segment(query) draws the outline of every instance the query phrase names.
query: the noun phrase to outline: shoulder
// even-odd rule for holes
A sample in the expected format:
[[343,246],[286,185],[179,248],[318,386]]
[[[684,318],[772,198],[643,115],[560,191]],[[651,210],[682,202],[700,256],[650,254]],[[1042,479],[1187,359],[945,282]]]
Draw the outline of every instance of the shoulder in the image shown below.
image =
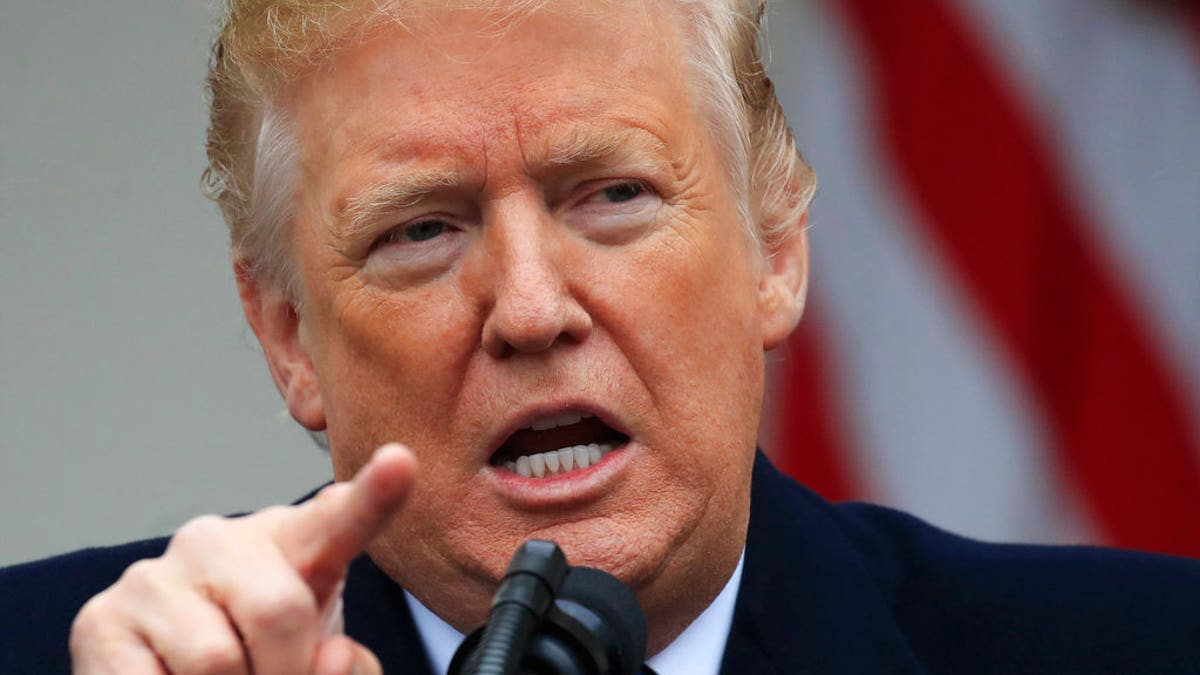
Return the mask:
[[138,560],[161,555],[167,544],[167,538],[158,538],[112,547],[94,548],[0,569],[0,633],[7,645],[0,653],[0,672],[8,673],[27,672],[66,673],[70,671],[67,639],[74,616],[87,600],[114,583],[128,566]]
[[947,533],[912,516],[891,509],[863,504],[833,505],[838,522],[870,568],[890,602],[895,618],[916,652],[925,660],[945,664],[948,672],[1077,672],[1081,663],[1109,672],[1193,672],[1200,660],[1200,561],[1175,557],[1096,547],[1022,545],[985,543]]
[[1136,672],[1175,673],[1200,671],[1200,560],[1094,547],[994,544],[957,536],[897,510],[861,503],[831,504],[762,463],[757,467],[751,519],[760,518],[760,543],[769,532],[772,550],[805,547],[809,555],[847,571],[842,576],[870,586],[873,594],[858,595],[862,602],[877,602],[921,663],[932,672],[960,673],[1043,672]]
[[114,583],[129,565],[141,559],[156,557],[163,553],[168,543],[168,538],[156,538],[110,547],[92,548],[0,569],[0,598],[7,611],[3,613],[5,621],[11,620],[15,610],[21,608],[46,610],[73,605],[73,610],[93,595]]

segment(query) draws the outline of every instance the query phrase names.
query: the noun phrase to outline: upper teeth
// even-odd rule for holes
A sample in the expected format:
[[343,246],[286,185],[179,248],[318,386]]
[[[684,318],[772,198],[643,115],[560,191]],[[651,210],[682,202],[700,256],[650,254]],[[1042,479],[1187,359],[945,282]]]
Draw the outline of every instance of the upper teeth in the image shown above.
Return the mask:
[[586,468],[597,463],[616,447],[616,443],[591,443],[593,444],[572,446],[537,454],[518,457],[516,461],[505,462],[505,467],[510,471],[527,478],[533,477],[540,478]]
[[592,418],[593,415],[582,413],[573,413],[569,412],[556,416],[544,418],[534,422],[530,426],[533,430],[540,431],[575,424],[586,418]]

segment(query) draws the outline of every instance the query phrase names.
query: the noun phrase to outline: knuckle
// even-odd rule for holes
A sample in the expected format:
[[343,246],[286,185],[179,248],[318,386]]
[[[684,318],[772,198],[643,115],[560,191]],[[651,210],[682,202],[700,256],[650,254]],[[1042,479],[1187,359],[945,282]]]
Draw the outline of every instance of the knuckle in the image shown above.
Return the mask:
[[242,645],[234,640],[215,636],[211,637],[198,638],[192,641],[188,652],[183,658],[186,671],[206,674],[243,672],[245,660]]
[[127,639],[132,627],[126,623],[126,617],[110,590],[96,595],[83,605],[71,624],[67,645],[72,661],[77,666],[84,664],[88,665],[120,663],[128,646]]
[[158,577],[161,573],[161,567],[156,559],[143,559],[133,563],[124,571],[114,588],[123,588],[138,592],[147,590],[154,587],[157,583]]
[[248,601],[246,618],[257,632],[273,635],[292,635],[303,631],[314,625],[318,618],[318,613],[314,598],[306,590],[297,588],[279,588],[260,593]]
[[226,536],[229,530],[229,523],[228,519],[213,515],[205,515],[193,519],[184,524],[175,534],[170,542],[169,549],[174,550],[184,549],[188,550],[197,549],[204,550],[209,544]]
[[108,622],[107,616],[109,613],[106,606],[107,602],[105,593],[101,593],[85,603],[73,620],[71,627],[69,641],[71,650],[75,651],[98,637],[102,629]]

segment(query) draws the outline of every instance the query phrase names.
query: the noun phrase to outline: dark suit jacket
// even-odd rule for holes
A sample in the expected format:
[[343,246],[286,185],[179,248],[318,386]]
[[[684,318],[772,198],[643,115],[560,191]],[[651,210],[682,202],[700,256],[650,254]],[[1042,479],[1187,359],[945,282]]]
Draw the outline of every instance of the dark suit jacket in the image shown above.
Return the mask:
[[[792,673],[1200,673],[1200,561],[1083,547],[1069,548],[985,544],[950,535],[900,512],[862,504],[831,505],[776,472],[760,454],[756,462],[745,567],[722,671],[730,674]],[[114,582],[132,561],[162,554],[165,538],[110,548],[89,550],[0,570],[0,674],[69,673],[67,637],[72,617],[87,598]],[[345,596],[347,633],[373,649],[390,673],[429,673],[428,661],[400,588],[363,556],[351,566]]]

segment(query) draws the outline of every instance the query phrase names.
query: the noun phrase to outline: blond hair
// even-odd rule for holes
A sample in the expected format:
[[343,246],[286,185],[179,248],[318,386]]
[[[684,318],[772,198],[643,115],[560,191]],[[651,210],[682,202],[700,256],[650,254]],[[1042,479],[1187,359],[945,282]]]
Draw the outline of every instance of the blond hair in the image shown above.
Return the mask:
[[[288,84],[328,59],[353,31],[363,31],[386,19],[404,25],[405,13],[419,9],[415,0],[226,0],[223,26],[213,49],[207,84],[211,99],[211,116],[206,145],[209,164],[203,175],[206,194],[218,204],[230,230],[232,252],[249,273],[280,288],[293,298],[298,298],[286,231],[298,175],[298,143],[279,97]],[[696,102],[704,108],[725,161],[728,176],[739,199],[739,216],[769,252],[794,231],[815,190],[815,175],[799,153],[760,54],[760,43],[766,0],[674,0],[680,13],[695,76]],[[498,10],[496,27],[543,8],[550,0],[471,0],[460,5]]]

